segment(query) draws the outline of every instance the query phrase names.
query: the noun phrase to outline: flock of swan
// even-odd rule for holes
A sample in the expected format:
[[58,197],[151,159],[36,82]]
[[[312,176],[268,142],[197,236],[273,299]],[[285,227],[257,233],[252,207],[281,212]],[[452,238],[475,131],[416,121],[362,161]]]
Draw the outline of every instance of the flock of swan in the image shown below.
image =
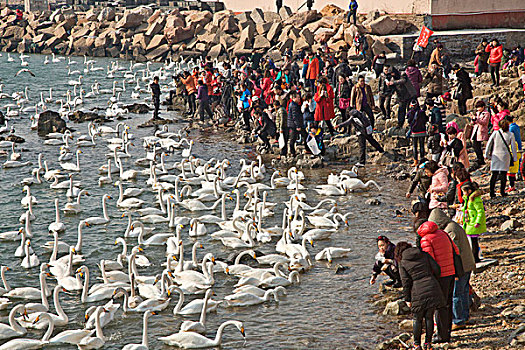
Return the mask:
[[[24,195],[20,201],[20,229],[0,233],[0,242],[13,242],[18,246],[12,254],[21,262],[1,267],[0,310],[9,310],[8,323],[0,323],[0,349],[37,349],[50,344],[70,344],[82,349],[99,349],[109,341],[104,327],[126,313],[143,313],[143,332],[141,344],[126,344],[123,349],[148,349],[148,321],[159,313],[170,314],[183,321],[177,330],[166,330],[167,335],[158,339],[165,344],[182,348],[194,349],[220,346],[225,327],[232,326],[245,336],[243,321],[224,320],[213,337],[207,337],[212,331],[207,325],[208,314],[220,308],[254,307],[263,303],[279,302],[291,287],[318,261],[348,257],[351,251],[348,247],[326,247],[312,256],[314,242],[328,239],[338,230],[348,225],[352,213],[337,213],[337,198],[350,192],[379,186],[373,181],[364,182],[358,178],[357,169],[330,175],[326,184],[309,189],[305,185],[305,175],[293,167],[285,173],[267,170],[259,155],[255,161],[240,160],[238,172],[228,159],[204,159],[195,155],[196,142],[181,131],[174,132],[165,127],[137,140],[131,127],[122,121],[112,127],[88,123],[86,133],[50,133],[40,146],[48,153],[39,153],[34,166],[23,159],[30,154],[16,151],[13,143],[0,142],[0,147],[10,149],[9,159],[2,164],[7,173],[11,167],[28,176],[20,182]],[[117,240],[108,237],[108,243],[122,248],[116,255],[103,257],[96,265],[88,264],[83,254],[87,242],[82,232],[88,227],[107,227],[116,223],[120,226]],[[35,196],[36,189],[54,198],[55,219],[47,224],[51,239],[39,247],[32,243],[46,234],[33,232],[32,224],[41,213],[42,200]],[[75,297],[84,306],[86,323],[83,328],[63,330],[71,321],[61,305],[61,296],[65,294]],[[105,194],[100,196],[100,208],[86,207],[83,200],[90,192],[81,179],[98,177],[97,183]],[[11,287],[9,276],[11,269],[39,270],[37,279],[28,278],[23,286]],[[216,278],[236,280],[231,293],[219,299],[213,293]],[[236,256],[232,261],[217,258],[214,251],[200,243],[212,239]],[[96,158],[87,163],[83,159],[85,147],[97,147]],[[307,203],[307,194],[314,191],[325,198],[314,205]],[[143,157],[137,157],[128,150],[132,144],[142,146]],[[41,339],[26,337],[33,329],[46,329]],[[162,252],[164,261],[149,261],[148,252]],[[62,215],[77,219],[74,227],[63,222]],[[272,202],[274,193],[285,194],[286,201]],[[280,225],[268,226],[269,218],[279,216]],[[85,59],[85,65],[90,72],[95,71],[94,62]],[[76,233],[76,244],[68,244],[60,237],[74,237]],[[51,63],[59,64],[66,59],[53,56]],[[154,194],[155,202],[147,201],[147,193]],[[119,212],[118,216],[110,215],[109,207]],[[7,119],[20,121],[17,116],[7,115]],[[68,70],[71,75],[72,60],[68,59]],[[54,312],[50,306],[49,297],[53,300]],[[18,100],[28,96],[20,92]],[[127,83],[124,71],[123,90]],[[144,269],[157,273],[145,274]],[[166,72],[174,67],[162,67]],[[82,90],[82,79],[77,80]]]

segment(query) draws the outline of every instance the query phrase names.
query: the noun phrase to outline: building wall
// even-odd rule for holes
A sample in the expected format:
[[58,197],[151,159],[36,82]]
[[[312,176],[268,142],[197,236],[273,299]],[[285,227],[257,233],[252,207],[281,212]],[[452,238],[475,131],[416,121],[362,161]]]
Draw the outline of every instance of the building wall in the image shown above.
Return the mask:
[[474,13],[485,13],[525,11],[525,1],[521,0],[431,0],[431,15],[467,13],[471,14]]

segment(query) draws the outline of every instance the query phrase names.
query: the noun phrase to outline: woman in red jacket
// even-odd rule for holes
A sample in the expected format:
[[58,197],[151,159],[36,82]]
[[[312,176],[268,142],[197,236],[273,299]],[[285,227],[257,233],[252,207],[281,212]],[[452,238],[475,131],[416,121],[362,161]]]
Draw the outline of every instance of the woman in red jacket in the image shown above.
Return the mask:
[[490,53],[488,63],[490,67],[490,71],[493,83],[492,86],[499,86],[500,80],[500,72],[499,72],[503,55],[503,51],[502,47],[497,39],[493,39],[491,44],[487,45],[485,51]]
[[452,324],[452,304],[455,269],[454,267],[453,248],[458,255],[460,251],[445,231],[439,230],[437,225],[434,222],[426,221],[418,228],[417,233],[421,238],[420,243],[421,249],[431,255],[441,268],[441,273],[438,280],[446,302],[445,306],[437,309],[436,316],[438,333],[433,342],[438,343],[449,342]]
[[335,95],[333,89],[328,82],[327,77],[322,77],[317,85],[317,89],[315,94],[314,99],[316,103],[316,107],[315,111],[314,118],[316,122],[325,121],[331,135],[333,136],[335,135],[335,131],[331,122],[331,119],[335,117],[334,106],[334,101]]

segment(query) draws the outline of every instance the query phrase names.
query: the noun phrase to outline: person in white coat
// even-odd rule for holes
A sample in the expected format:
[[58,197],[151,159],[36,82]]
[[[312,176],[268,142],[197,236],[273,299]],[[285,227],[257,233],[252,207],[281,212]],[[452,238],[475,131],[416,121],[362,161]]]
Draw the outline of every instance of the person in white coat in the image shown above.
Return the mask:
[[490,168],[492,173],[490,181],[490,197],[495,198],[495,188],[498,178],[500,181],[500,192],[501,196],[506,196],[505,190],[507,173],[511,165],[511,156],[512,158],[512,163],[517,160],[517,155],[516,144],[514,134],[509,131],[509,120],[503,119],[498,123],[499,127],[499,130],[493,132],[489,138],[484,157],[491,160],[491,164]]

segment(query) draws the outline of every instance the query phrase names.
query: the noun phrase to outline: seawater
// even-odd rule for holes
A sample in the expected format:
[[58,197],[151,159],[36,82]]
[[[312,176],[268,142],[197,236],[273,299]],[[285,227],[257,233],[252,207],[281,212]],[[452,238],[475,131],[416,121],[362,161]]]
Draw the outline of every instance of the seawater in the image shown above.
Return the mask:
[[[383,175],[383,169],[369,166],[363,173],[363,180],[374,179],[384,188],[379,193],[376,189],[337,198],[340,213],[353,212],[348,226],[338,230],[329,240],[315,242],[315,248],[308,247],[313,256],[326,246],[350,247],[353,251],[349,258],[334,262],[332,266],[322,262],[301,276],[301,283],[287,288],[288,296],[278,304],[274,302],[246,308],[221,308],[207,317],[208,337],[213,338],[219,325],[229,319],[243,321],[246,329],[246,344],[235,328],[226,328],[223,339],[223,349],[349,349],[359,345],[368,349],[392,334],[396,326],[375,313],[369,301],[377,287],[368,284],[376,248],[375,238],[380,234],[386,234],[394,240],[409,239],[407,218],[397,218],[394,211],[405,205],[401,186]],[[98,186],[98,167],[107,162],[105,154],[110,152],[103,138],[96,138],[97,147],[83,147],[80,159],[82,171],[74,176],[92,196],[82,198],[83,213],[75,216],[61,216],[68,230],[58,238],[70,244],[76,244],[78,222],[83,218],[102,215],[101,196],[106,193],[113,197],[108,203],[111,222],[107,225],[84,228],[83,253],[90,271],[90,284],[97,282],[100,275],[96,264],[102,259],[115,259],[121,248],[113,245],[115,239],[124,233],[128,221],[116,207],[118,188],[110,185]],[[31,160],[34,165],[16,169],[0,169],[0,232],[20,228],[19,217],[25,211],[19,203],[23,196],[20,180],[30,176],[31,169],[36,166],[38,153],[42,153],[50,168],[59,169],[58,147],[43,145],[43,139],[29,128],[31,112],[8,121],[27,142],[17,146],[17,150],[22,150],[23,160]],[[5,92],[10,94],[28,87],[29,106],[39,103],[41,91],[47,97],[52,87],[54,99],[65,98],[69,80],[75,80],[77,76],[67,76],[67,60],[44,65],[44,55],[29,55],[29,68],[37,77],[31,77],[26,73],[13,77],[21,67],[18,56],[13,55],[15,62],[7,62],[7,53],[0,56],[0,76]],[[196,140],[193,155],[204,159],[228,157],[232,165],[227,174],[234,177],[239,170],[239,159],[255,159],[251,148],[235,144],[219,130],[206,132],[192,131],[190,136]],[[64,190],[51,190],[48,183],[31,186],[31,192],[39,202],[34,208],[36,219],[32,224],[33,235],[32,246],[42,263],[50,256],[42,248],[43,243],[53,240],[46,227],[55,220],[54,199],[59,198],[61,208],[67,201]],[[142,332],[142,314],[132,313],[124,314],[119,310],[114,321],[104,328],[105,349],[119,349],[129,343],[140,343]],[[38,268],[27,270],[20,267],[21,260],[13,256],[19,242],[1,242],[0,263],[11,268],[6,275],[11,287],[38,286]],[[150,349],[169,349],[157,339],[175,332],[185,318],[171,314],[177,300],[173,300],[170,307],[149,320]],[[135,137],[130,151],[132,158],[123,160],[125,169],[140,169],[133,161],[146,155],[140,137],[154,134],[152,128],[138,129],[138,125],[150,118],[152,114],[142,115],[129,114],[126,121]],[[83,328],[85,311],[92,304],[82,305],[79,293],[71,295],[60,293],[60,300],[69,319],[69,326],[56,328],[54,334],[67,329]],[[100,83],[100,89],[111,89],[114,79],[106,79],[107,68],[114,59],[94,58],[97,66],[105,70],[83,74],[83,89],[89,93],[91,84]],[[284,203],[291,194],[285,189],[269,191],[268,201],[280,203],[275,209],[276,217],[265,219],[264,226],[280,225]],[[162,271],[160,264],[165,261],[164,247],[145,247],[145,253],[154,265],[140,271],[140,275],[154,275]],[[343,170],[344,166],[329,166],[322,170],[306,171],[305,185],[311,188],[326,182],[327,174]],[[201,260],[205,252],[213,252],[218,260],[228,257],[233,251],[205,236],[198,239],[206,248],[197,252]],[[216,301],[230,294],[237,279],[223,274],[217,274],[214,288]],[[110,95],[101,95],[94,99],[85,99],[81,109],[106,108]],[[69,123],[75,137],[87,133],[87,123]],[[186,259],[190,259],[193,239],[188,238],[186,227],[183,232]],[[128,84],[120,99],[125,103],[132,103],[131,94],[135,84]],[[148,189],[141,197],[150,206],[155,202],[155,193]],[[313,190],[306,190],[308,203],[315,204],[321,199]],[[266,253],[274,253],[274,242],[255,248]],[[79,63],[71,66],[71,70],[83,70],[83,57],[71,57]],[[380,197],[381,206],[370,206],[364,203],[371,197]],[[146,187],[144,176],[125,186]],[[155,224],[156,232],[169,232],[167,224]],[[334,274],[337,262],[348,268],[341,274]],[[115,72],[118,87],[122,87],[123,71]],[[27,337],[40,338],[43,332],[30,330]],[[6,323],[8,313],[10,309],[0,312],[0,321]],[[180,152],[167,158],[167,162],[180,161]],[[161,109],[164,118],[176,117],[175,113]],[[0,98],[0,108],[5,112],[4,106],[13,100]],[[177,215],[203,215],[177,209]],[[227,201],[227,211],[230,215],[235,202]],[[135,238],[129,238],[128,251],[137,243]],[[174,131],[185,125],[180,123],[169,126]],[[216,226],[207,224],[208,232],[218,230]],[[48,108],[57,111],[60,105],[48,104]],[[48,278],[49,288],[55,287],[55,280]],[[128,68],[130,62],[118,61],[121,66]],[[73,346],[59,346],[58,349],[73,349]],[[115,127],[116,121],[105,124]],[[142,88],[149,82],[141,82]],[[266,177],[269,183],[270,169]],[[160,67],[154,64],[151,69]]]

